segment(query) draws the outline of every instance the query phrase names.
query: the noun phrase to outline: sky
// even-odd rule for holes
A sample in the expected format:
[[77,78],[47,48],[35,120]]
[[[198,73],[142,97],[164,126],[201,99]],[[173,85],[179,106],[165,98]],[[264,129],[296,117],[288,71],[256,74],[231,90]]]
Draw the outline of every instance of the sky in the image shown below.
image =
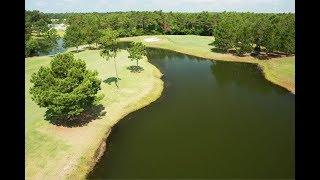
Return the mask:
[[277,13],[286,12],[295,12],[295,0],[25,0],[25,10],[38,10],[44,12],[103,12],[126,11],[150,11],[161,10],[165,12],[173,11],[174,12],[199,12],[204,11],[217,12],[226,11],[249,12],[273,12]]

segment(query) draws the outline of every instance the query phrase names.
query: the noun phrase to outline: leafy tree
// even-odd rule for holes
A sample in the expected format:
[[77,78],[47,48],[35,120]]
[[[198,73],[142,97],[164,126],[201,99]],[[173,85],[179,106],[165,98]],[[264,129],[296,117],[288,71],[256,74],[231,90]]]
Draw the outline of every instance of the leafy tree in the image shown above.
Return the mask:
[[142,59],[146,54],[146,49],[145,45],[141,42],[132,42],[131,45],[132,46],[128,49],[129,55],[128,57],[132,60],[136,60],[137,66],[139,66],[138,63],[138,61]]
[[44,33],[49,30],[48,23],[46,20],[42,19],[38,20],[40,21],[34,22],[34,27],[33,25],[34,31],[38,33],[38,35],[41,35],[41,33]]
[[107,29],[118,30],[119,37],[161,34],[167,34],[180,35],[189,34],[211,36],[212,34],[215,38],[214,45],[222,50],[226,51],[230,49],[236,49],[239,55],[251,51],[253,46],[257,52],[265,49],[269,52],[281,51],[290,54],[294,53],[295,49],[295,15],[292,13],[284,13],[280,14],[272,13],[245,13],[227,12],[217,13],[209,12],[191,13],[171,12],[165,13],[161,11],[147,12],[132,12],[90,13],[57,13],[45,14],[51,18],[66,18],[70,28],[77,26],[82,31],[78,37],[79,40],[89,44],[94,43],[98,39],[100,30]]
[[48,24],[52,22],[51,21],[46,14],[43,13],[39,11],[33,10],[35,11],[25,11],[25,22],[26,26],[28,23],[28,28],[30,28],[31,32],[33,32],[38,35],[41,35],[41,33],[45,33],[48,29],[49,31]]
[[239,20],[238,27],[238,28],[236,40],[238,44],[237,45],[237,53],[238,55],[242,55],[245,53],[252,52],[253,48],[252,41],[253,43],[252,32],[252,26],[248,19],[246,18],[242,18],[240,22]]
[[41,67],[38,72],[34,73],[31,78],[31,82],[34,86],[30,88],[30,92],[34,101],[41,107],[47,108],[46,114],[49,119],[60,120],[76,120],[79,116],[90,108],[102,98],[96,94],[100,89],[101,80],[99,80],[97,71],[91,71],[86,69],[86,65],[83,60],[77,59],[70,53],[65,54],[59,54],[53,58],[49,67]]
[[56,47],[57,43],[58,36],[56,30],[48,28],[48,24],[52,22],[51,21],[46,14],[43,13],[38,11],[25,11],[25,55],[26,57],[36,55],[38,55],[38,53],[47,53],[52,49]]
[[31,56],[38,55],[38,53],[47,53],[51,50],[55,48],[57,45],[57,41],[59,37],[55,29],[51,29],[41,36],[39,37],[30,37],[25,43],[25,55],[26,57]]
[[220,20],[218,23],[216,28],[214,29],[213,34],[215,38],[215,40],[213,43],[217,48],[223,50],[223,51],[227,51],[228,49],[236,47],[237,43],[237,34],[238,28],[236,27],[237,23],[236,23],[238,19],[237,18],[235,15],[231,14],[225,14]]
[[252,30],[252,34],[253,42],[255,46],[255,52],[256,50],[259,54],[261,50],[261,47],[266,41],[268,37],[268,30],[270,23],[268,16],[265,16],[261,15],[256,18],[253,18]]
[[[108,30],[103,31],[102,35],[99,41],[100,44],[102,49],[100,53],[101,56],[107,60],[109,60],[111,57],[114,61],[114,65],[117,81],[119,78],[117,70],[116,57],[119,50],[118,43],[118,36],[119,36],[118,32],[110,29],[106,29]],[[118,88],[118,85],[117,86]]]
[[37,55],[37,54],[40,50],[40,48],[39,41],[37,39],[33,38],[30,39],[25,42],[25,57],[27,57]]
[[66,30],[64,37],[64,41],[66,46],[69,47],[73,47],[75,46],[77,50],[77,52],[79,51],[78,47],[84,43],[84,38],[83,33],[81,29],[78,25],[74,23],[75,24],[70,25]]
[[84,22],[85,20],[84,27],[84,32],[85,42],[89,44],[90,45],[94,43],[98,43],[98,41],[101,35],[100,27],[100,23],[99,18],[95,15],[89,15],[85,17]]
[[199,35],[212,35],[213,29],[215,25],[215,21],[214,16],[212,13],[206,12],[202,12],[198,14],[197,13],[196,22],[196,29],[199,29]]
[[275,52],[283,52],[289,54],[293,54],[295,51],[295,30],[294,15],[289,13],[290,14],[266,14],[244,13],[221,13],[219,16],[217,25],[214,29],[214,34],[215,40],[213,44],[217,47],[225,51],[231,48],[235,48],[237,50],[237,54],[241,55],[247,52],[251,52],[253,50],[253,46],[255,46],[255,51],[260,52],[262,47],[264,47],[268,53]]
[[31,24],[32,25],[30,22],[25,22],[25,42],[29,40],[32,34]]
[[288,54],[291,54],[295,52],[295,26],[294,17],[289,15],[288,15],[281,16],[281,17],[278,25],[280,30],[279,37],[280,35],[280,45],[279,50]]
[[39,39],[40,47],[40,51],[43,52],[47,53],[51,50],[55,48],[56,48],[57,44],[57,41],[59,37],[57,34],[57,31],[54,29],[52,29],[48,31],[42,36],[44,37]]

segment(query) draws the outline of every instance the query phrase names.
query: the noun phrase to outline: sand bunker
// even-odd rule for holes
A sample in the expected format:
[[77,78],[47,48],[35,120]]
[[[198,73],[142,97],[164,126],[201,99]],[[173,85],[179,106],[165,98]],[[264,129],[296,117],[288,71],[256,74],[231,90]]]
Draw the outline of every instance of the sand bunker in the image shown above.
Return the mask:
[[145,38],[144,41],[147,42],[154,42],[159,41],[159,38],[155,37],[151,37],[153,38]]

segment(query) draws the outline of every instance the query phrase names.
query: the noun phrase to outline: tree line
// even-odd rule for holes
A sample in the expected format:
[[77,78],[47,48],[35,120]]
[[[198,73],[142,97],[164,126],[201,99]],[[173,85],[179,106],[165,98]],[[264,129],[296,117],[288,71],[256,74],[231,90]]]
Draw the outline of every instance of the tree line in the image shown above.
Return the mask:
[[[224,51],[236,50],[236,54],[241,55],[252,52],[257,53],[264,51],[269,53],[274,52],[282,52],[288,54],[295,54],[295,17],[294,13],[248,13],[226,12],[217,13],[213,12],[187,13],[157,11],[151,12],[138,12],[133,11],[129,12],[91,13],[48,13],[46,14],[40,13],[43,20],[34,22],[35,28],[51,19],[66,19],[67,28],[64,39],[66,46],[70,47],[74,46],[77,47],[84,44],[97,44],[99,39],[102,35],[102,31],[109,29],[116,30],[120,37],[136,36],[143,35],[158,35],[162,34],[175,35],[185,35],[190,34],[194,35],[213,36],[215,40],[213,44],[217,50]],[[32,45],[39,48],[30,48],[39,50],[42,43],[37,43],[33,40],[26,44]],[[42,51],[48,49],[43,47]],[[36,29],[32,31],[37,31],[37,27]]]
[[103,13],[74,13],[66,14],[63,16],[56,16],[50,15],[53,17],[57,17],[66,18],[68,24],[72,24],[76,21],[78,22],[81,18],[84,23],[88,19],[94,20],[98,20],[97,24],[101,29],[105,29],[110,28],[119,32],[119,37],[162,34],[181,35],[191,34],[198,35],[203,35],[212,36],[212,29],[215,25],[218,18],[217,17],[218,13],[200,12],[202,13],[165,13],[161,11],[156,11],[154,12],[125,12]]
[[47,53],[55,47],[56,47],[57,43],[58,36],[56,30],[54,29],[50,29],[47,24],[51,24],[51,20],[50,19],[46,14],[39,11],[25,11],[25,57],[37,55],[40,53]]
[[215,39],[213,45],[220,50],[225,51],[232,49],[239,55],[252,52],[256,53],[260,53],[262,50],[268,53],[272,53],[279,52],[286,54],[286,55],[295,53],[295,18],[294,14],[267,14],[239,13],[223,13],[220,18],[217,24],[213,29],[213,35]]
[[[293,13],[284,13],[280,14],[270,13],[241,13],[231,12],[213,13],[209,12],[193,13],[165,13],[161,11],[153,12],[132,12],[98,13],[70,14],[67,19],[68,28],[66,34],[67,45],[74,46],[85,44],[95,44],[101,35],[100,30],[107,29],[117,30],[119,37],[146,35],[157,35],[161,34],[178,35],[184,35],[188,34],[208,36],[214,36],[215,40],[213,43],[217,50],[227,51],[232,50],[236,51],[236,54],[241,55],[252,52],[260,53],[260,51],[265,51],[269,53],[274,52],[282,52],[286,54],[295,54],[295,17]],[[83,38],[77,38],[73,41],[69,41],[74,36]]]

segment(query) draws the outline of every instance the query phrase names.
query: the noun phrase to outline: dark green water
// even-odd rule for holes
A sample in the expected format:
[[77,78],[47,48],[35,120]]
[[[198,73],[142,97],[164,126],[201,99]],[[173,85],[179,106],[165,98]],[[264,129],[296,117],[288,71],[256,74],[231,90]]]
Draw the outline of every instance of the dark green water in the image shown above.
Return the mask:
[[204,60],[185,55],[158,49],[148,49],[150,62],[158,67],[164,75],[165,88],[161,98],[147,107],[131,114],[119,122],[113,130],[108,142],[107,150],[89,177],[89,179],[146,178],[154,179],[183,178],[194,179],[198,178],[217,179],[225,178],[242,179],[251,178],[256,179],[260,178],[267,179],[294,179],[294,142],[295,96],[285,90],[266,81],[259,71],[254,65],[242,63],[216,62]]

